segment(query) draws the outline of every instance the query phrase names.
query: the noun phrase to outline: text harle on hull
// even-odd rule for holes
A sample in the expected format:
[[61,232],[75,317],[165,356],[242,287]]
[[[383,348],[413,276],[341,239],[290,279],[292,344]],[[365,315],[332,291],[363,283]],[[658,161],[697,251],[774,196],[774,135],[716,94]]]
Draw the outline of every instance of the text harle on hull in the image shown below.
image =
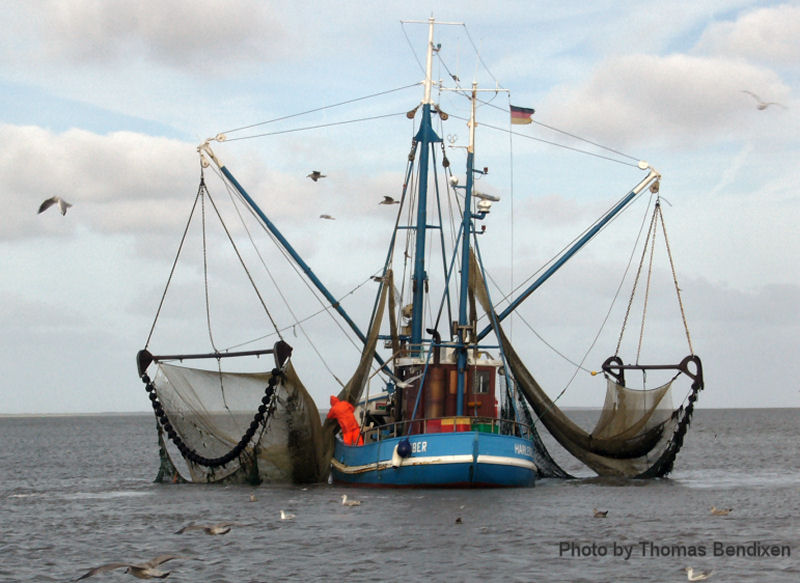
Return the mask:
[[[321,425],[317,409],[293,367],[292,351],[270,313],[278,341],[273,348],[245,351],[212,349],[209,353],[154,356],[146,345],[137,362],[163,432],[174,442],[195,481],[235,480],[324,481],[330,469],[335,482],[376,486],[526,486],[542,476],[567,476],[548,454],[537,431],[543,425],[564,448],[601,475],[636,477],[661,476],[669,472],[683,439],[698,391],[702,389],[702,367],[693,352],[677,365],[625,365],[616,353],[602,367],[608,380],[606,402],[593,432],[577,427],[544,392],[517,353],[502,322],[640,194],[657,192],[660,175],[645,163],[638,164],[648,175],[578,238],[502,311],[494,309],[479,243],[486,218],[499,197],[477,193],[473,182],[487,171],[476,166],[476,108],[481,90],[474,81],[470,89],[449,88],[432,80],[433,58],[440,57],[441,45],[434,44],[435,25],[443,25],[427,19],[428,33],[423,101],[407,114],[414,128],[386,259],[375,280],[380,282],[367,329],[363,332],[342,305],[212,150],[209,142],[226,140],[223,134],[198,146],[204,168],[215,168],[228,190],[243,204],[318,292],[320,298],[343,319],[363,346],[355,373],[331,401],[354,405],[356,413],[337,414],[347,429],[346,443],[338,434],[339,424],[331,418]],[[465,184],[454,175],[443,142],[432,120],[443,126],[449,118],[433,100],[433,90],[458,92],[469,99]],[[669,395],[672,381],[655,389],[636,390],[625,387],[625,370],[671,370],[692,380],[687,406],[673,409]],[[273,352],[276,367],[264,373],[222,372],[232,356],[251,356]],[[194,369],[165,362],[204,357],[216,362],[216,370]],[[202,178],[195,205],[209,201],[219,217],[220,213]],[[178,477],[164,439],[162,471]],[[381,390],[373,391],[369,380],[377,375],[385,382]],[[336,346],[321,352],[336,355]]]

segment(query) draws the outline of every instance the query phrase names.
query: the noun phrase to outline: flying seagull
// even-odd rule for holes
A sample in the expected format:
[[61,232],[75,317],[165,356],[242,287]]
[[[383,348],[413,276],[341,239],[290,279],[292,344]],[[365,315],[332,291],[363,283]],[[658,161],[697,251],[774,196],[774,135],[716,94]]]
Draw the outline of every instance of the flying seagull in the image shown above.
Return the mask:
[[43,201],[40,206],[37,214],[43,212],[53,205],[58,204],[59,209],[62,215],[66,214],[68,208],[72,206],[72,204],[57,196],[54,196]]
[[784,109],[788,109],[785,105],[775,102],[766,102],[761,99],[758,95],[750,91],[746,90],[741,91],[752,96],[756,100],[757,104],[757,110],[765,110],[768,106],[772,105],[776,105]]
[[210,525],[204,525],[192,524],[185,526],[176,532],[175,534],[182,534],[185,532],[192,530],[202,530],[209,535],[223,535],[228,533],[231,529],[231,527],[239,524],[232,522],[224,522]]
[[335,217],[332,216],[328,214],[321,214],[320,217],[322,219],[331,220],[335,220]]
[[684,569],[687,573],[687,577],[688,581],[702,581],[710,578],[713,570],[705,571],[695,571],[695,569],[691,567],[687,567]]
[[378,204],[385,205],[399,204],[399,201],[390,196],[385,195],[382,201]]
[[733,509],[731,508],[717,508],[716,506],[712,506],[710,513],[713,515],[720,516],[725,516],[729,514]]
[[596,518],[604,518],[608,515],[608,510],[603,511],[599,510],[595,507],[593,510],[593,516]]
[[317,170],[313,170],[312,172],[307,175],[307,177],[312,179],[315,183],[316,182],[321,178],[323,178],[327,176],[321,173],[321,172]]
[[361,501],[357,500],[348,500],[348,498],[346,494],[342,494],[341,504],[347,506],[357,506],[361,504]]
[[99,573],[124,567],[126,567],[125,572],[141,579],[160,578],[165,578],[169,575],[169,571],[166,572],[156,569],[157,566],[170,560],[184,557],[172,555],[161,555],[145,563],[138,564],[118,562],[101,565],[90,570],[76,580],[81,580],[92,576]]

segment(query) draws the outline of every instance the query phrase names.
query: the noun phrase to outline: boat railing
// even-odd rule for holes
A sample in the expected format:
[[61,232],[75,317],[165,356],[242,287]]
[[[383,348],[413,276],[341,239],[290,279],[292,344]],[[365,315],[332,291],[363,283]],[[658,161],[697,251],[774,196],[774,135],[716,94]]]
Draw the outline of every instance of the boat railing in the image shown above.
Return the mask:
[[399,421],[382,425],[365,427],[363,431],[365,442],[376,442],[381,440],[409,435],[416,435],[428,433],[444,433],[473,431],[503,435],[513,435],[529,439],[533,437],[530,425],[512,420],[485,417],[452,416]]

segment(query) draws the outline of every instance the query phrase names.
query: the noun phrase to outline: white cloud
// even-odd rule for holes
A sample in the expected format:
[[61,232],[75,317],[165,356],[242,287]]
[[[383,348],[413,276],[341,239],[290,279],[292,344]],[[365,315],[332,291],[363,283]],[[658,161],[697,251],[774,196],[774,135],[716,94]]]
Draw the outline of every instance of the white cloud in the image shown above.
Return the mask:
[[53,0],[35,11],[34,17],[40,24],[40,32],[47,57],[76,64],[124,63],[143,59],[171,67],[220,71],[229,66],[268,61],[283,53],[281,47],[286,37],[277,18],[273,17],[268,4],[254,0],[239,1],[221,4],[210,0],[165,0],[157,3],[141,2],[107,2],[99,0]]
[[713,23],[705,30],[696,47],[697,51],[728,57],[740,57],[748,60],[775,65],[784,65],[795,66],[800,59],[800,6],[788,4],[778,6],[756,9],[745,13],[734,21]]
[[[117,132],[102,136],[78,128],[57,134],[38,127],[5,125],[0,128],[5,138],[0,144],[0,180],[5,186],[0,193],[0,201],[6,210],[7,226],[2,232],[2,239],[37,236],[51,227],[54,219],[69,220],[102,232],[120,232],[158,229],[160,225],[174,230],[179,222],[163,209],[168,202],[191,196],[189,184],[197,181],[195,172],[199,167],[193,147],[183,142],[128,132]],[[65,217],[35,214],[40,202],[51,195],[60,195],[74,205]]]
[[559,127],[577,128],[604,143],[628,145],[667,138],[673,147],[690,147],[727,140],[741,132],[745,119],[741,116],[755,109],[751,98],[741,92],[744,87],[763,87],[769,89],[769,94],[785,96],[789,91],[775,73],[744,62],[677,54],[666,56],[640,55],[622,56],[603,63],[587,83],[575,89],[563,88],[552,93],[541,111]]

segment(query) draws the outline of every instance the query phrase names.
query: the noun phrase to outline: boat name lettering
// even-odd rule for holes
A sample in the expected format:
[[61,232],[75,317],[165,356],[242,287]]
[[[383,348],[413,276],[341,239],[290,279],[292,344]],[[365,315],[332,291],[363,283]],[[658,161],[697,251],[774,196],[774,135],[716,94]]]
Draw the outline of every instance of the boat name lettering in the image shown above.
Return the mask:
[[416,441],[411,443],[412,449],[412,453],[421,453],[426,452],[427,448],[427,441]]
[[523,455],[531,457],[533,456],[533,450],[531,446],[525,444],[515,443],[514,446],[514,452],[519,455]]

